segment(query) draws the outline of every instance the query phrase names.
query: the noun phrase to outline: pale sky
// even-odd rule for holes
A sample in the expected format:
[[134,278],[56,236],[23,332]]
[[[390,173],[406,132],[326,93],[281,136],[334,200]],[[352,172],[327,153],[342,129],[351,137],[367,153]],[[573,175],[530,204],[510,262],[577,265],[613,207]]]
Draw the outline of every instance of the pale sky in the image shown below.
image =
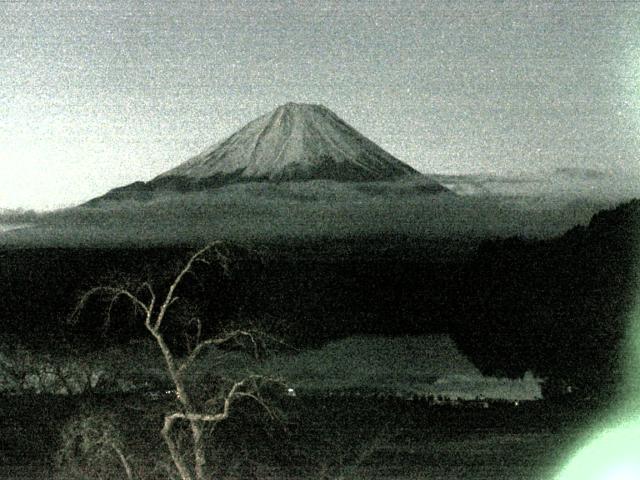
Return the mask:
[[581,166],[619,173],[638,170],[640,146],[640,2],[609,1],[507,2],[434,2],[386,1],[287,2],[86,1],[4,1],[0,6],[0,207],[46,209],[76,204],[132,181],[149,179],[223,139],[249,121],[288,101],[322,103],[396,157],[423,172],[450,173],[545,171],[558,167]]

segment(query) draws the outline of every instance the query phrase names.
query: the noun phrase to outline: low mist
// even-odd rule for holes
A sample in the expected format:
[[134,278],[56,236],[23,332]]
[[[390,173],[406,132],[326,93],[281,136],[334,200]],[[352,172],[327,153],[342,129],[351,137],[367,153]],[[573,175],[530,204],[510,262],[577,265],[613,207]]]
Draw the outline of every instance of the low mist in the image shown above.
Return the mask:
[[426,238],[480,238],[517,235],[534,239],[558,235],[578,224],[587,224],[594,213],[615,203],[609,199],[566,196],[501,195],[490,193],[459,195],[450,192],[434,194],[418,182],[388,182],[344,183],[325,181],[237,184],[213,190],[187,193],[159,192],[144,200],[103,201],[94,206],[83,206],[38,214],[30,212],[0,216],[0,224],[27,225],[31,227],[5,232],[1,238],[4,245],[86,245],[195,243],[217,238],[232,240],[264,240],[288,238],[310,239],[319,238],[347,238],[359,236],[393,235]]

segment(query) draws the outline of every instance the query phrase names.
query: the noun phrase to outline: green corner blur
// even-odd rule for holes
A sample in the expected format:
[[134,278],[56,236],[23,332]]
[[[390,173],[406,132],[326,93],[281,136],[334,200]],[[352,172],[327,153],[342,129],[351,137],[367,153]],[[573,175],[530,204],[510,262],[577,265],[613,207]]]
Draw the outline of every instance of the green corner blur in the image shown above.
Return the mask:
[[[627,336],[625,346],[625,367],[624,384],[620,386],[617,401],[613,404],[605,418],[591,427],[568,460],[555,477],[555,480],[640,480],[640,377],[639,372],[640,358],[640,249],[636,241],[634,256],[636,267],[632,282],[636,289],[635,302],[628,315]],[[640,229],[635,224],[635,238],[640,239]]]

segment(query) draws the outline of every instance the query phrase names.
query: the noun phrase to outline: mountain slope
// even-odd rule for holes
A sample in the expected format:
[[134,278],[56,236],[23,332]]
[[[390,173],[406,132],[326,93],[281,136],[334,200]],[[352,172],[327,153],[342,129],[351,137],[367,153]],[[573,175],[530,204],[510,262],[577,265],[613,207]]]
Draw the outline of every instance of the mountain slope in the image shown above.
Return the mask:
[[157,179],[172,177],[205,178],[218,175],[235,175],[245,179],[270,180],[274,181],[324,179],[343,180],[384,180],[407,175],[420,175],[417,171],[400,161],[360,134],[325,107],[318,105],[298,104],[290,103],[279,107],[274,111],[253,121],[221,143],[173,169],[161,175]]
[[296,182],[318,180],[328,180],[342,182],[383,182],[403,179],[418,180],[430,192],[448,191],[443,186],[402,162],[359,133],[327,108],[319,105],[288,103],[252,121],[225,140],[148,182],[138,182],[112,190],[102,197],[91,201],[133,198],[144,199],[150,197],[154,191],[175,191],[180,192],[210,189],[234,183],[261,182]]

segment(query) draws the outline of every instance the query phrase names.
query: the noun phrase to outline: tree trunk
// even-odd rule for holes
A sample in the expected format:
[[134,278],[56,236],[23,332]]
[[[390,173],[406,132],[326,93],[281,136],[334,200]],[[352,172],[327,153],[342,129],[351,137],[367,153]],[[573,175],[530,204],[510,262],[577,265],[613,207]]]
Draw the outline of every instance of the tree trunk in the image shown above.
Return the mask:
[[117,455],[125,470],[127,477],[128,480],[133,480],[133,475],[130,464],[129,463],[122,451],[122,450],[115,445],[112,445]]
[[174,422],[173,418],[167,416],[165,419],[164,425],[161,433],[168,448],[173,462],[177,469],[182,480],[194,480],[178,449],[171,435],[172,427]]
[[196,480],[206,480],[206,458],[203,441],[203,421],[190,421],[190,424],[192,432],[195,466]]

